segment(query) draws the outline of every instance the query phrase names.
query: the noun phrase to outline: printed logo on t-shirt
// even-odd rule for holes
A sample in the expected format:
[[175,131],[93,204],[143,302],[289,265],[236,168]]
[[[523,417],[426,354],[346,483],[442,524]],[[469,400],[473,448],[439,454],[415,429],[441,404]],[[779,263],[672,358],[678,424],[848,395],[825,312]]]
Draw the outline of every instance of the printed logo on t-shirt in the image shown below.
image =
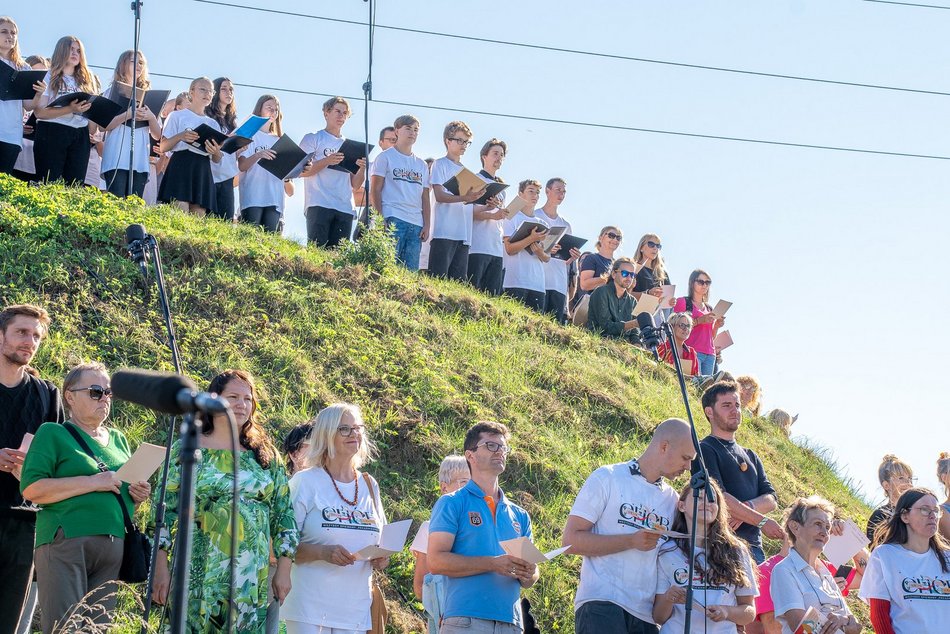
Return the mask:
[[[720,586],[711,585],[707,585],[703,576],[699,568],[694,567],[693,578],[693,586],[694,590],[707,590],[724,591],[727,589]],[[688,578],[688,567],[676,568],[673,573],[673,579],[677,586],[686,586]]]
[[324,157],[328,157],[338,152],[340,148],[325,148],[323,153]]
[[513,518],[512,518],[511,522],[513,527],[519,536],[522,534],[522,528],[520,522]]
[[667,530],[670,528],[671,520],[657,513],[652,509],[639,504],[635,505],[629,503],[625,503],[620,506],[618,523],[635,528],[645,528]]
[[423,181],[423,175],[420,171],[402,168],[393,168],[392,175],[393,173],[393,180],[407,182],[407,183],[416,184],[421,186]]
[[335,507],[330,506],[322,508],[322,516],[324,521],[321,525],[322,528],[337,528],[351,530],[362,530],[379,531],[378,527],[372,512],[365,512],[358,509],[354,509],[343,507]]
[[925,575],[906,577],[902,580],[902,588],[907,594],[903,595],[905,599],[950,600],[950,580],[937,577],[932,577]]
[[482,525],[482,518],[479,512],[475,511],[469,511],[469,520],[471,525],[476,527]]

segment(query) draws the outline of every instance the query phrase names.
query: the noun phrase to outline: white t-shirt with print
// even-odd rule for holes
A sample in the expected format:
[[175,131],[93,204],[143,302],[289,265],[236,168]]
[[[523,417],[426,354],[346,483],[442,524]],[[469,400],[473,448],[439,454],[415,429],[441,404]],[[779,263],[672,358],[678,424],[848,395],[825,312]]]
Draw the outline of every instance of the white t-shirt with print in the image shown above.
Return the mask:
[[[105,133],[101,164],[101,172],[106,172],[114,170],[129,170],[129,154],[132,135],[132,127],[124,123]],[[134,162],[132,171],[145,173],[149,172],[149,157],[152,141],[148,126],[144,126],[135,129]],[[111,87],[105,91],[104,96],[110,96]]]
[[[545,290],[551,290],[567,295],[568,285],[568,266],[566,261],[556,257],[552,257],[549,261],[543,264],[545,276]],[[572,230],[570,224],[559,215],[552,219],[541,209],[535,212],[539,216],[552,228],[557,227],[565,227],[565,233],[570,234]]]
[[[504,264],[505,268],[503,288],[525,289],[545,293],[545,282],[544,263],[527,248],[526,248],[513,255],[504,252]],[[529,220],[539,222],[547,226],[547,219],[542,212],[536,210],[532,216],[528,216],[522,210],[504,222],[503,229],[504,237],[509,238],[515,233],[522,223]]]
[[[198,114],[189,109],[185,108],[171,112],[165,121],[162,133],[163,138],[171,138],[187,130],[193,130],[202,124],[206,124],[215,130],[221,131],[219,124],[212,118]],[[203,156],[210,156],[202,149],[198,149],[180,140],[171,150],[172,153],[185,150],[193,152]]]
[[873,550],[861,583],[860,598],[867,600],[874,598],[890,601],[890,612],[895,634],[915,634],[947,631],[950,627],[950,573],[942,571],[936,555],[930,550],[922,554],[913,552],[898,544],[883,544]]
[[[48,98],[46,105],[54,101],[64,95],[79,92],[78,86],[74,76],[62,75],[62,83],[59,90],[55,92],[52,89],[50,77],[50,72],[47,72],[43,80],[47,84],[47,89],[43,95]],[[88,126],[89,122],[83,115],[76,113],[68,113],[52,119],[43,119],[39,121],[51,122],[64,125],[75,128],[82,128]]]
[[[629,535],[642,528],[670,529],[678,497],[675,491],[663,481],[658,485],[648,482],[640,475],[632,475],[629,462],[600,467],[591,474],[579,492],[569,513],[593,523],[592,532],[598,535]],[[583,557],[579,584],[575,597],[575,609],[590,601],[607,601],[615,604],[640,619],[652,624],[652,609],[656,588],[658,548],[648,551],[632,549],[608,555]]]
[[379,154],[372,166],[372,175],[384,177],[384,183],[381,195],[382,214],[385,219],[396,218],[421,227],[423,226],[422,201],[424,190],[429,188],[430,182],[428,167],[424,161],[413,154],[405,155],[392,146]]
[[[283,212],[285,197],[284,182],[262,167],[256,161],[242,176],[239,183],[240,199],[240,208],[276,206],[278,212]],[[279,138],[262,130],[254,134],[252,142],[241,151],[242,156],[249,157],[259,151],[271,148]]]
[[[350,173],[326,167],[313,175],[304,179],[305,208],[316,206],[327,208],[354,215],[354,203]],[[344,137],[336,137],[324,129],[304,136],[300,143],[301,149],[308,153],[315,152],[314,162],[338,152],[345,139]]]
[[[502,237],[504,220],[474,220],[474,206],[469,207],[473,214],[470,236],[470,254],[479,254],[497,257],[503,257],[504,249]],[[479,173],[479,177],[487,183],[496,182]],[[503,202],[505,199],[505,191],[501,191],[498,196]]]
[[[290,490],[301,544],[341,545],[351,553],[378,542],[381,526],[386,524],[385,512],[382,518],[377,518],[372,494],[366,490],[366,481],[361,475],[352,483],[335,483],[343,495],[352,500],[358,481],[359,495],[355,508],[343,501],[326,471],[321,468],[310,468],[296,473],[290,480]],[[291,571],[292,588],[280,610],[281,619],[332,628],[366,631],[371,628],[370,614],[372,569],[369,560],[360,560],[348,566],[338,566],[325,561],[316,561],[293,565]]]
[[[750,585],[738,587],[732,584],[721,586],[706,583],[704,576],[698,568],[694,567],[693,583],[694,600],[705,606],[717,605],[730,607],[738,605],[737,596],[753,597],[758,594],[756,581],[757,571],[747,550],[742,548],[742,566]],[[661,546],[657,564],[657,582],[655,594],[661,595],[674,585],[685,588],[688,580],[688,561],[681,548],[668,541]],[[691,631],[700,634],[734,634],[738,631],[736,624],[730,621],[715,622],[708,619],[694,606],[691,621]],[[685,606],[681,604],[674,604],[671,616],[661,627],[660,634],[680,634],[684,632],[685,620]],[[704,549],[696,548],[697,560],[704,563]]]
[[[431,234],[433,238],[455,240],[465,243],[470,242],[470,226],[472,222],[472,206],[461,203],[442,203],[436,202],[433,209],[432,226]],[[464,168],[461,164],[453,161],[446,156],[435,160],[431,169],[431,183],[441,185],[459,173]]]

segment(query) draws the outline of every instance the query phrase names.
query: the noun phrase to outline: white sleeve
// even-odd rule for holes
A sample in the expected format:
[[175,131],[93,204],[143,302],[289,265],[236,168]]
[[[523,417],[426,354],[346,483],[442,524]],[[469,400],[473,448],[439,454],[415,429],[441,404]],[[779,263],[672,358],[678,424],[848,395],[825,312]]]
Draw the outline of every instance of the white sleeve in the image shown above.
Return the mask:
[[446,162],[438,160],[434,163],[430,178],[431,185],[442,185],[453,176],[446,173],[447,171],[445,168]]
[[608,498],[608,494],[603,471],[597,469],[589,477],[579,492],[569,514],[580,517],[592,523],[596,523],[600,518],[605,510]]
[[774,607],[774,615],[779,618],[790,610],[797,609],[805,610],[805,603],[800,589],[795,579],[795,570],[789,566],[783,566],[779,563],[773,570],[770,583],[771,595]]
[[879,547],[872,551],[869,561],[861,581],[861,586],[859,592],[860,598],[865,600],[876,599],[880,599],[893,601],[886,583],[887,567],[883,560],[885,552],[881,551],[886,549],[886,545]]
[[665,593],[673,584],[672,578],[670,577],[669,570],[667,563],[669,556],[665,553],[661,553],[657,558],[657,569],[655,595],[660,595]]
[[289,484],[290,493],[298,531],[302,535],[305,522],[310,509],[310,504],[313,498],[311,487],[307,485],[309,479],[304,472],[300,472],[291,477]]
[[518,222],[516,225],[517,214],[515,217],[509,218],[504,221],[503,228],[503,237],[510,237],[514,234],[518,227],[522,223]]
[[758,572],[752,559],[750,554],[747,549],[742,547],[742,560],[743,569],[747,577],[750,581],[750,586],[737,587],[735,591],[736,596],[750,596],[754,597],[759,595],[757,579],[758,577]]
[[388,171],[388,158],[385,151],[379,155],[372,164],[372,176],[378,176],[385,177]]
[[316,135],[312,133],[309,133],[304,136],[300,142],[299,147],[303,150],[308,153],[317,152],[317,146],[315,141]]
[[430,173],[428,167],[428,166],[425,162],[420,160],[422,167],[422,177],[423,175],[422,183],[424,188],[431,188],[431,183]]
[[181,132],[181,123],[182,117],[177,113],[180,111],[175,111],[170,113],[165,122],[162,132],[162,137],[170,139]]

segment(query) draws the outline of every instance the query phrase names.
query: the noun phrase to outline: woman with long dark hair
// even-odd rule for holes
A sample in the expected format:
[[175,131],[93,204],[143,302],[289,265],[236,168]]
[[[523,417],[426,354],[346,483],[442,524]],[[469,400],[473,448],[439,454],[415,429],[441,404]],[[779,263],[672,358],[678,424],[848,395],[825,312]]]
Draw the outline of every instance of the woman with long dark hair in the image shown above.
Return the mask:
[[695,349],[698,354],[700,363],[700,373],[705,376],[713,374],[715,369],[716,355],[715,347],[713,342],[719,329],[724,322],[724,318],[717,318],[708,302],[709,292],[712,282],[711,277],[704,270],[696,269],[690,274],[687,295],[677,299],[673,308],[674,312],[686,312],[693,320],[694,328],[685,343]]
[[[225,370],[212,380],[206,391],[219,394],[230,402],[239,430],[239,474],[240,488],[238,533],[246,537],[239,540],[235,598],[237,610],[235,630],[242,633],[264,633],[268,601],[267,585],[269,556],[272,551],[278,563],[272,585],[275,598],[281,603],[290,591],[290,566],[298,545],[298,537],[284,463],[258,418],[257,388],[251,375],[241,370]],[[226,416],[202,416],[202,434],[199,441],[201,455],[195,475],[195,534],[190,567],[191,580],[187,607],[189,632],[213,633],[226,630],[231,534],[232,448],[230,427]],[[172,544],[168,534],[158,535],[160,550],[156,566],[153,598],[158,603],[166,603],[170,581],[168,557]],[[179,441],[173,447],[166,496],[168,526],[174,530],[178,521],[178,503],[180,492]]]
[[[216,208],[209,211],[209,215],[233,222],[236,208],[234,191],[235,187],[235,179],[240,173],[236,151],[235,153],[223,153],[220,163],[212,163],[211,168],[215,186]],[[234,84],[228,77],[218,77],[213,81],[214,95],[204,114],[216,122],[224,134],[230,135],[237,127],[237,116]]]
[[861,599],[869,600],[871,621],[876,634],[914,634],[946,631],[950,618],[950,544],[937,532],[942,509],[935,494],[924,488],[913,488],[904,492],[897,501],[890,519],[878,527],[875,537],[877,547],[872,551],[860,592]]
[[[696,549],[693,556],[694,570],[693,576],[694,602],[690,632],[721,634],[737,633],[738,625],[747,625],[755,619],[754,597],[757,593],[754,563],[745,545],[729,528],[728,511],[720,488],[714,480],[709,481],[714,500],[709,502],[704,494],[700,496],[696,518]],[[683,632],[685,624],[685,601],[689,559],[689,538],[671,539],[659,548],[657,586],[653,610],[654,620],[661,625],[660,634]],[[693,513],[692,489],[687,484],[681,492],[671,527],[672,531],[688,534],[692,531]]]

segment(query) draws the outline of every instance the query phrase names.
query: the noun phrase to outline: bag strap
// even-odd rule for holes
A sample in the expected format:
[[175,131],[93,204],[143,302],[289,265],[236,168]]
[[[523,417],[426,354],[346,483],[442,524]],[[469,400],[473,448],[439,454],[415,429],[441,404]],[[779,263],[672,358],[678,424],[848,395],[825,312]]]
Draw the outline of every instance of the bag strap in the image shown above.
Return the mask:
[[[71,422],[66,422],[64,426],[74,438],[84,452],[95,461],[97,467],[100,472],[106,472],[111,470],[97,457],[90,447],[81,436],[78,431]],[[129,515],[126,505],[120,494],[112,492],[119,504],[122,511],[127,534],[134,531],[134,526]]]
[[374,510],[376,511],[377,522],[381,522],[382,516],[378,503],[377,491],[373,487],[371,478],[367,472],[362,472],[361,474],[367,486],[372,498]]

